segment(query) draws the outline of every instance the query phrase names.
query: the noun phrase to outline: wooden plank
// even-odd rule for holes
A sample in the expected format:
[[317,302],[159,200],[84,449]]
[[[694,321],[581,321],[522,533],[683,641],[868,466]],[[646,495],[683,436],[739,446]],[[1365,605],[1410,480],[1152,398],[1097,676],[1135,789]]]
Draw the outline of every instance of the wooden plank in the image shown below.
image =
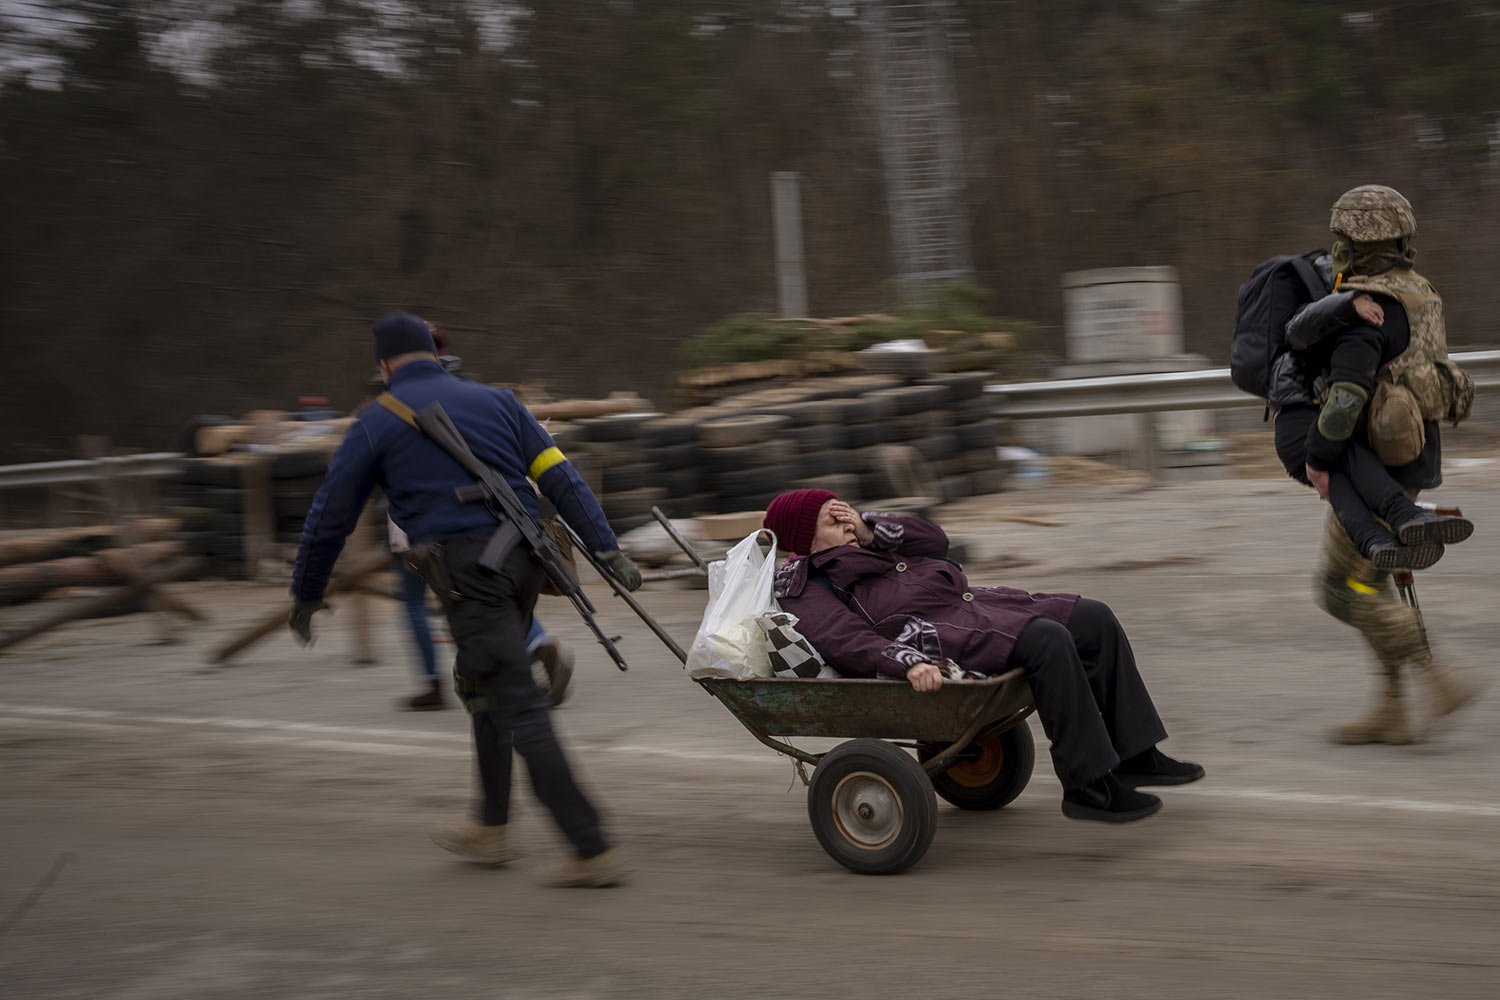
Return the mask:
[[140,578],[103,594],[69,602],[25,626],[0,635],[0,651],[70,622],[92,617],[120,604],[137,598],[159,584],[186,577],[197,570],[200,560],[195,557],[182,556],[157,565],[142,574]]
[[[118,531],[115,526],[101,524],[81,527],[44,529],[28,533],[16,533],[0,538],[0,568],[58,558],[86,555],[110,546]],[[179,521],[174,518],[145,518],[132,523],[141,541],[157,540],[177,529]]]
[[[289,607],[283,606],[263,618],[231,640],[209,654],[208,661],[215,664],[225,663],[261,640],[287,626]],[[390,567],[392,559],[388,553],[374,552],[355,560],[341,560],[349,565],[337,569],[325,592],[325,596],[334,596],[358,589],[366,577]]]

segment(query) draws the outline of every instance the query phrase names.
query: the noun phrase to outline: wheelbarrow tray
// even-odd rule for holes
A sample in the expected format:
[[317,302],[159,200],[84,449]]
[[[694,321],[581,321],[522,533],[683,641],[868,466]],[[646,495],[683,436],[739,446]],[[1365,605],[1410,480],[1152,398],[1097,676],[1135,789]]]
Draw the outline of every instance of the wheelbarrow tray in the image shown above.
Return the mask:
[[754,734],[767,736],[896,739],[950,743],[972,736],[976,730],[1013,717],[1018,723],[1033,707],[1030,689],[1018,669],[984,681],[947,681],[935,692],[918,692],[906,683],[888,680],[775,678],[746,680],[707,678],[697,680]]

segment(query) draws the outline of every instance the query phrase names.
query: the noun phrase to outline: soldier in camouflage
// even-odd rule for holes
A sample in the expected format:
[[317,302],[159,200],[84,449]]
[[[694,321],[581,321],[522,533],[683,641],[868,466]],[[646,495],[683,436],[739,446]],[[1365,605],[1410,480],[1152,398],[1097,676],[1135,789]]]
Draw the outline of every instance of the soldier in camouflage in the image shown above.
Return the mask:
[[[1448,359],[1441,298],[1430,283],[1414,270],[1416,222],[1410,203],[1393,188],[1364,184],[1341,195],[1332,206],[1330,228],[1335,237],[1332,252],[1336,289],[1363,291],[1373,295],[1384,311],[1385,344],[1372,393],[1359,393],[1334,379],[1323,399],[1320,428],[1354,424],[1410,496],[1442,484],[1438,420],[1456,422],[1466,416],[1473,399],[1473,382]],[[1474,700],[1474,690],[1461,676],[1434,661],[1417,611],[1397,598],[1390,573],[1378,569],[1360,553],[1331,509],[1326,519],[1317,590],[1325,611],[1361,632],[1377,658],[1382,689],[1375,707],[1357,721],[1335,728],[1330,737],[1339,744],[1406,743],[1417,737],[1404,700],[1402,669],[1409,666],[1430,691],[1429,724]],[[1357,401],[1352,414],[1327,412]],[[1364,421],[1343,420],[1359,410],[1366,410]]]

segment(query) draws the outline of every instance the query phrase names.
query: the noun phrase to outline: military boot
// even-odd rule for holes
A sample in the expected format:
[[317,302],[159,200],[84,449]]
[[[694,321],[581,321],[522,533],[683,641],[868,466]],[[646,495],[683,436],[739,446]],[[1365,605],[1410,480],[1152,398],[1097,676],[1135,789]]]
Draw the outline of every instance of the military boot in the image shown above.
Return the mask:
[[502,865],[519,857],[520,852],[511,841],[507,825],[486,826],[471,822],[447,825],[432,832],[430,836],[435,844],[465,860],[478,864],[490,866]]
[[1345,745],[1359,745],[1373,743],[1382,743],[1398,745],[1412,742],[1413,736],[1408,720],[1403,698],[1398,694],[1387,690],[1372,710],[1356,721],[1336,727],[1330,732],[1329,737],[1332,742]]
[[1458,672],[1443,667],[1433,666],[1418,672],[1428,690],[1427,713],[1425,723],[1429,725],[1473,702],[1479,693],[1475,685]]
[[617,849],[609,849],[589,859],[571,859],[553,868],[546,879],[547,884],[556,887],[599,888],[617,885],[626,879],[628,871]]

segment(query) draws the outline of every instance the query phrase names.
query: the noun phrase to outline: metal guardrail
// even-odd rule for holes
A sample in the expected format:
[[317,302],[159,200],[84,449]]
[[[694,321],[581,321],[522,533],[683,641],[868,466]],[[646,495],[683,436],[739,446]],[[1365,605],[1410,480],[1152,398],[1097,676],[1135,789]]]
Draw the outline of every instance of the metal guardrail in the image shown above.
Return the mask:
[[[1028,419],[1245,407],[1260,408],[1265,403],[1233,386],[1228,368],[1195,371],[1115,376],[990,385],[985,390],[994,401],[996,414],[1014,419]],[[1500,391],[1500,350],[1453,353],[1449,356],[1473,378],[1478,392]]]
[[147,454],[103,458],[95,460],[67,460],[17,465],[0,466],[0,489],[66,485],[93,482],[105,475],[124,478],[161,478],[176,474],[184,457],[181,453],[151,453]]
[[[1234,387],[1227,368],[1209,370],[1114,376],[991,385],[985,391],[994,401],[996,415],[1017,419],[1141,413],[1264,406],[1262,401]],[[175,453],[156,453],[91,460],[71,460],[0,467],[0,489],[90,483],[104,474],[134,478],[160,478],[174,474],[185,455]],[[1455,353],[1449,356],[1471,375],[1479,392],[1500,391],[1500,350]]]

